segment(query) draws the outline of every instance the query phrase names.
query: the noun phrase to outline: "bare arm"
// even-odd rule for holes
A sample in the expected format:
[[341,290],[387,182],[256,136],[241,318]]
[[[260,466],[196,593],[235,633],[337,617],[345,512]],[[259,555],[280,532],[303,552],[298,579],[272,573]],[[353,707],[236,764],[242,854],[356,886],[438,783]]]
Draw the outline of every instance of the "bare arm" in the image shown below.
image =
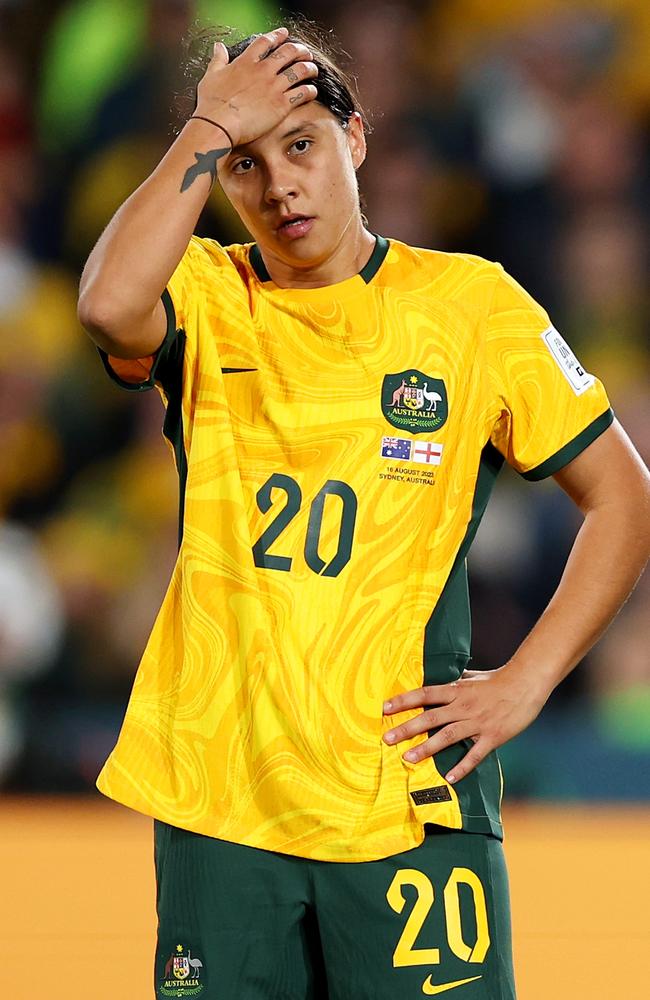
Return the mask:
[[385,706],[385,715],[420,707],[436,705],[384,735],[386,742],[394,744],[442,726],[437,733],[405,754],[407,761],[419,761],[460,740],[471,738],[475,745],[446,778],[453,783],[466,775],[491,751],[522,731],[535,719],[554,688],[581,659],[611,622],[638,580],[650,553],[650,476],[620,425],[616,423],[554,477],[585,515],[556,593],[533,629],[507,663],[495,671],[466,671],[456,683],[426,687],[393,696]]
[[571,463],[555,475],[555,479],[586,517],[576,538],[559,585],[545,612],[513,658],[524,669],[534,670],[542,692],[548,695],[581,659],[603,633],[630,594],[644,567],[650,551],[650,476],[621,426],[616,423]]
[[[82,274],[79,301],[79,320],[97,344],[118,358],[146,357],[158,349],[164,337],[167,322],[160,296],[186,249],[199,216],[215,180],[218,161],[232,151],[226,129],[235,145],[253,140],[278,124],[296,105],[315,98],[317,89],[307,82],[301,88],[301,100],[297,102],[295,90],[287,94],[297,74],[300,81],[307,81],[317,73],[307,47],[286,42],[287,29],[281,28],[258,38],[230,65],[226,48],[220,43],[198,88],[197,113],[224,125],[223,129],[202,120],[190,120],[153,173],[118,210],[92,251]],[[289,65],[292,69],[291,79],[284,73]]]
[[91,253],[82,274],[78,310],[80,322],[98,345],[116,357],[145,357],[155,352],[164,338],[166,327],[165,312],[160,295],[184,253],[214,181],[209,171],[196,178],[188,189],[181,191],[183,177],[189,165],[201,155],[214,163],[230,151],[226,136],[210,124],[198,120],[188,122],[171,148],[153,173],[118,210]]

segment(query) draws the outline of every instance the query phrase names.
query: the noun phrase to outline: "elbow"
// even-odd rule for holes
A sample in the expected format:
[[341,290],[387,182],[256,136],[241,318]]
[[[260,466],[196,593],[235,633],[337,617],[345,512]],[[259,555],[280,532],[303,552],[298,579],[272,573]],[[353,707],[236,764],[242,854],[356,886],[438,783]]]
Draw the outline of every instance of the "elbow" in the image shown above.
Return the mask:
[[121,315],[109,298],[82,291],[79,296],[77,307],[77,314],[80,324],[96,345],[108,354],[117,357],[125,357],[140,356],[137,344],[134,348],[133,337],[134,318]]
[[93,341],[101,331],[103,320],[100,313],[84,299],[80,296],[77,307],[77,317],[80,324]]
[[81,325],[91,338],[101,347],[105,347],[105,342],[111,341],[114,337],[117,325],[116,320],[106,300],[98,299],[87,292],[81,292],[78,299],[77,312],[78,319]]
[[635,454],[635,467],[627,482],[624,483],[622,492],[628,520],[642,536],[645,536],[650,545],[650,473],[639,455]]
[[164,339],[167,326],[167,317],[162,303],[159,299],[152,308],[143,312],[136,312],[123,306],[119,299],[112,296],[99,295],[82,287],[78,301],[77,312],[79,322],[96,345],[112,357],[127,359],[141,358],[150,356],[159,348]]

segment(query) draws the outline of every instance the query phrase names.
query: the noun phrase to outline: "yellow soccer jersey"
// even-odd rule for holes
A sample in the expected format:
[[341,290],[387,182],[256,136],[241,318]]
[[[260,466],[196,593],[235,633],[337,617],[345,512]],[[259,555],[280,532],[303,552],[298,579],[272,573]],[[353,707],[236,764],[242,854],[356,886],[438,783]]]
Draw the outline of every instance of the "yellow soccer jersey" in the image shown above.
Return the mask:
[[256,246],[223,247],[210,240],[193,238],[163,297],[169,320],[167,339],[156,356],[137,363],[104,359],[115,380],[134,389],[160,385],[167,405],[165,433],[174,446],[181,482],[182,541],[175,570],[140,666],[118,743],[97,781],[102,792],[129,806],[179,827],[222,839],[316,859],[363,862],[419,845],[426,822],[500,835],[500,771],[495,753],[454,788],[442,777],[467,749],[459,744],[416,766],[401,760],[407,744],[388,747],[381,734],[409,715],[383,719],[382,702],[393,693],[458,678],[470,657],[470,627],[465,557],[503,459],[531,480],[559,470],[610,425],[612,417],[602,385],[582,369],[542,309],[499,266],[476,257],[421,250],[381,239],[362,274],[328,287],[284,290],[271,281]]

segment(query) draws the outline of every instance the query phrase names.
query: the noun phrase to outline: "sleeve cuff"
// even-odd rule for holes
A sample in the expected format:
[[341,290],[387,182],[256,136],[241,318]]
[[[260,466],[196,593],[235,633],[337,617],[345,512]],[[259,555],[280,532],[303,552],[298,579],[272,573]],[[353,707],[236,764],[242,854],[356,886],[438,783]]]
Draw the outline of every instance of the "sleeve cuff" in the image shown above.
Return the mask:
[[[167,355],[177,333],[174,305],[168,290],[164,289],[161,297],[165,310],[167,321],[167,327],[164,340],[154,355],[149,356],[152,362],[147,378],[130,380],[123,378],[113,366],[113,361],[109,355],[99,347],[98,351],[103,365],[111,380],[120,387],[131,392],[138,392],[147,391],[155,387],[157,370],[162,361]],[[144,367],[142,362],[150,359],[133,359],[133,364],[140,362],[140,366]],[[114,359],[126,366],[128,362],[121,359]]]
[[614,413],[610,408],[595,419],[574,438],[546,460],[536,467],[521,474],[524,479],[531,481],[539,481],[553,475],[573,460],[611,425],[614,419]]

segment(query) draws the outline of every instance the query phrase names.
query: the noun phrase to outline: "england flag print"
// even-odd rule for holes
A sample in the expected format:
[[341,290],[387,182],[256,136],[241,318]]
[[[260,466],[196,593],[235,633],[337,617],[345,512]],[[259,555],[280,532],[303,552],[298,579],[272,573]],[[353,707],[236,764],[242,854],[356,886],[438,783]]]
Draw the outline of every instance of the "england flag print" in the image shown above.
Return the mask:
[[427,442],[414,442],[413,445],[411,460],[415,462],[433,465],[440,465],[443,449],[443,445],[439,443]]

